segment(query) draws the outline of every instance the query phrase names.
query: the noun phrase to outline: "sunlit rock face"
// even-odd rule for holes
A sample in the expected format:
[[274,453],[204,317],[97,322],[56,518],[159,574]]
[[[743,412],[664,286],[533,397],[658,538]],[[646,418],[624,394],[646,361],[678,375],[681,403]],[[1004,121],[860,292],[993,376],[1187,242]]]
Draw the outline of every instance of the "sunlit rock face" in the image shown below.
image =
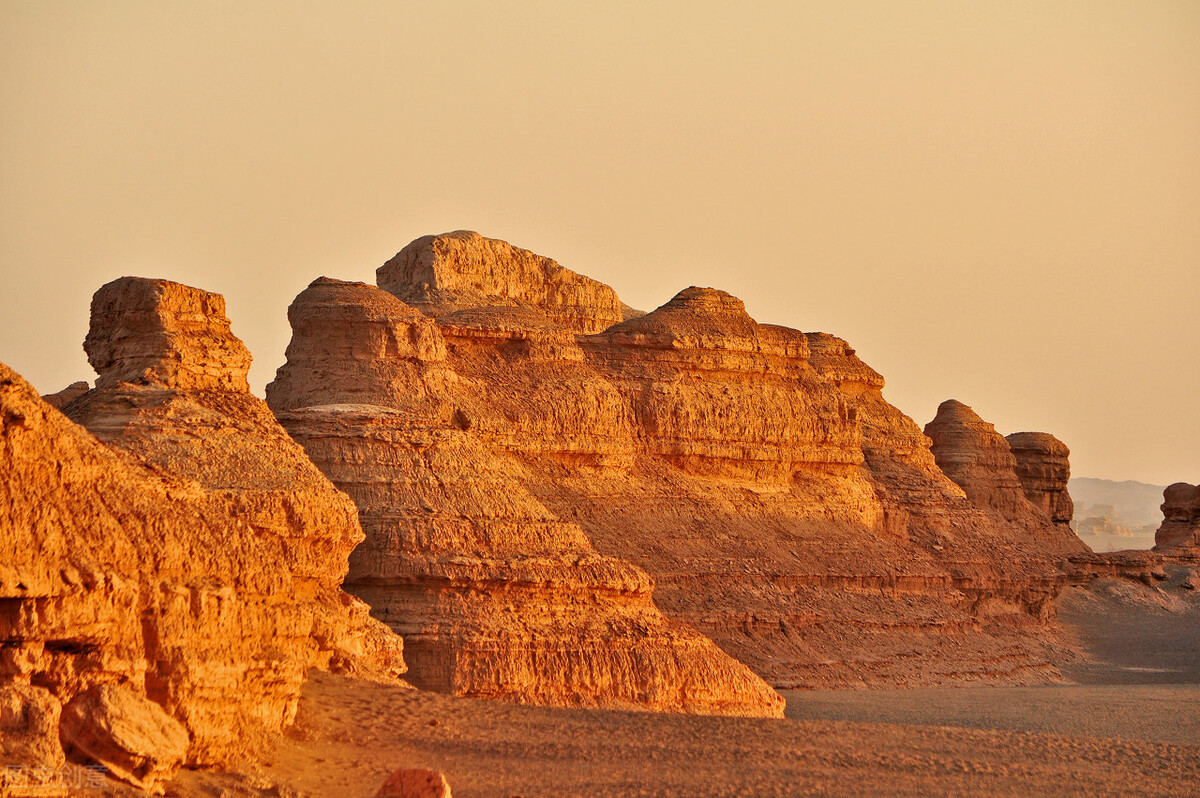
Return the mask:
[[400,640],[367,614],[366,605],[340,591],[349,552],[363,538],[353,503],[330,484],[244,383],[249,354],[229,329],[220,296],[166,281],[123,278],[100,289],[94,302],[87,349],[99,373],[98,386],[55,411],[7,368],[0,371],[4,423],[0,467],[6,475],[0,501],[0,595],[11,610],[0,618],[0,678],[48,687],[63,703],[95,685],[116,682],[150,698],[186,727],[190,739],[188,761],[203,763],[235,759],[255,729],[279,730],[293,719],[304,672],[314,666],[387,677],[404,671]]
[[1161,507],[1164,519],[1156,533],[1154,551],[1159,552],[1180,552],[1185,551],[1200,554],[1200,485],[1195,486],[1180,482],[1168,486],[1164,492],[1164,501]]
[[[470,233],[419,238],[377,271],[382,292],[365,285],[318,281],[294,302],[288,361],[267,391],[271,406],[324,472],[356,499],[368,538],[352,558],[348,585],[371,601],[376,614],[407,635],[410,661],[452,690],[501,693],[489,684],[524,684],[478,641],[514,638],[471,619],[496,616],[485,603],[505,591],[516,570],[515,559],[586,551],[593,586],[620,573],[646,573],[654,580],[653,607],[703,633],[776,686],[1048,681],[1056,676],[1047,659],[1060,552],[1086,548],[1029,503],[1003,438],[1014,510],[1006,514],[981,492],[976,502],[938,466],[930,437],[882,397],[883,379],[841,338],[755,322],[738,299],[716,289],[692,287],[649,314],[630,313],[610,290],[528,252]],[[567,601],[528,591],[507,602],[537,619],[536,603]],[[454,576],[449,566],[475,569],[476,576]],[[583,577],[554,577],[563,586]]]
[[[404,636],[411,679],[420,686],[468,696],[553,705],[639,708],[720,714],[781,715],[782,699],[749,670],[683,623],[667,618],[653,605],[651,578],[631,563],[598,553],[577,523],[548,509],[526,487],[526,468],[514,453],[535,453],[552,461],[620,471],[632,448],[631,422],[614,389],[594,376],[579,381],[582,356],[573,335],[522,308],[504,307],[483,313],[460,311],[432,320],[374,286],[320,279],[298,296],[289,311],[294,333],[286,362],[267,391],[272,409],[314,462],[357,503],[367,539],[353,554],[345,587],[369,602],[375,615]],[[498,374],[530,393],[509,395]]]
[[1070,477],[1069,450],[1066,445],[1049,433],[1029,432],[1010,433],[1006,438],[1016,462],[1015,472],[1030,503],[1057,525],[1069,527],[1074,511],[1074,505],[1067,488]]
[[625,314],[615,292],[608,286],[564,268],[551,259],[471,231],[459,231],[417,238],[377,270],[377,285],[407,303],[435,316],[465,308],[480,307],[518,307],[535,309],[566,329],[585,334],[597,332],[624,319]]

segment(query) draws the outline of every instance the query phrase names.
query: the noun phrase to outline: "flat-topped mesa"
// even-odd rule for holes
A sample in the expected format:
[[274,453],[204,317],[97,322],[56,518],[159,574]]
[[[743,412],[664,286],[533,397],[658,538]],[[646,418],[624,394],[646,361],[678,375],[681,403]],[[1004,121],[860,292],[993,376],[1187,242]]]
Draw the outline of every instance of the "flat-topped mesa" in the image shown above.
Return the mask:
[[1051,434],[1036,432],[1011,433],[1006,438],[1016,462],[1016,473],[1029,501],[1057,525],[1068,528],[1073,517],[1074,505],[1067,488],[1070,477],[1069,448]]
[[625,312],[615,292],[610,287],[565,268],[553,260],[499,240],[489,239],[469,230],[422,237],[413,241],[377,270],[377,285],[430,315],[436,316],[470,307],[513,306],[536,309],[558,324],[580,334],[596,333],[625,319]]
[[1154,552],[1173,553],[1184,551],[1200,552],[1200,486],[1181,482],[1168,486],[1164,491],[1164,501],[1161,507],[1164,518],[1155,535]]
[[[133,381],[102,375],[96,387],[64,407],[65,414],[118,452],[186,482],[218,518],[234,518],[251,530],[268,556],[242,552],[239,566],[206,573],[211,589],[262,609],[262,618],[246,617],[235,642],[229,628],[216,623],[208,632],[182,621],[146,631],[155,646],[156,665],[146,674],[146,691],[186,724],[194,739],[193,756],[203,759],[222,756],[238,744],[239,726],[220,718],[244,714],[246,701],[271,729],[291,721],[305,670],[320,667],[385,676],[404,671],[400,639],[369,617],[366,605],[340,591],[350,552],[363,538],[354,502],[334,488],[274,418],[265,403],[248,392],[243,371],[221,374],[212,361],[222,351],[233,353],[236,362],[249,363],[245,347],[230,331],[221,296],[165,281],[122,278],[98,291],[88,338],[89,352],[147,352],[166,341],[167,365],[150,365]],[[245,574],[258,569],[275,573],[284,600],[245,585]],[[145,327],[148,319],[169,327],[170,333],[130,334]],[[144,578],[157,579],[151,567]]]
[[99,389],[124,382],[184,390],[223,390],[250,391],[246,378],[252,357],[241,341],[232,334],[223,296],[166,280],[123,277],[104,285],[92,298],[91,327],[84,344],[89,362],[99,375],[96,384]]
[[937,464],[944,473],[964,490],[970,500],[978,506],[995,510],[1009,520],[1027,520],[1034,509],[1025,496],[1025,490],[1017,475],[1017,463],[1007,441],[997,432],[992,424],[986,422],[968,406],[956,400],[946,400],[939,407],[935,418],[926,425],[924,432],[932,441],[932,450]]
[[746,313],[743,303],[725,292],[709,288],[690,287],[651,313],[613,326],[599,335],[580,338],[588,364],[618,388],[632,409],[644,450],[692,474],[785,485],[799,469],[846,474],[863,463],[860,428],[845,402],[808,364],[808,343],[801,333],[785,328],[759,325]]

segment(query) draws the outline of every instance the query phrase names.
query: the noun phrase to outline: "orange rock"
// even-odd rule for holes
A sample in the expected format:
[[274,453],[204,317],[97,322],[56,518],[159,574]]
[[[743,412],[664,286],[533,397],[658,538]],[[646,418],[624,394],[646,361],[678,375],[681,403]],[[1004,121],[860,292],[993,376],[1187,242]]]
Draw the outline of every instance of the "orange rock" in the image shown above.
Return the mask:
[[64,708],[59,732],[68,755],[103,765],[111,776],[152,794],[163,795],[165,784],[171,780],[187,756],[189,741],[187,730],[155,703],[124,687],[105,683],[92,688],[74,697]]
[[[738,299],[716,289],[690,288],[650,314],[609,313],[585,326],[550,299],[562,274],[528,267],[538,257],[467,234],[420,239],[378,271],[379,284],[425,313],[364,286],[317,280],[288,311],[295,330],[285,365],[268,391],[270,405],[322,469],[356,498],[369,538],[352,557],[350,581],[407,640],[416,671],[462,685],[500,679],[493,648],[466,644],[477,632],[469,618],[498,618],[468,585],[490,572],[536,582],[535,569],[492,564],[559,551],[597,551],[608,562],[632,562],[653,578],[655,605],[706,635],[776,685],[934,683],[963,680],[1030,682],[1055,678],[1047,659],[1047,622],[1064,575],[1055,567],[1061,552],[1086,548],[1033,509],[1010,468],[1011,493],[1025,510],[1013,521],[993,507],[977,505],[937,467],[929,437],[882,397],[883,379],[840,338],[754,322]],[[438,263],[440,289],[414,277],[419,263]],[[617,306],[590,290],[574,307]],[[542,597],[508,601],[532,618]],[[526,691],[538,681],[536,668],[513,682]]]
[[1055,524],[1068,527],[1073,517],[1074,505],[1067,489],[1070,476],[1069,458],[1070,452],[1066,445],[1049,433],[1029,432],[1009,434],[1006,438],[1016,461],[1016,473],[1028,499],[1039,511],[1050,518]]
[[533,308],[567,329],[586,334],[600,331],[625,318],[626,310],[610,287],[565,268],[550,259],[470,231],[422,237],[413,241],[377,270],[377,285],[407,303],[435,316],[461,308],[496,306]]
[[1168,486],[1164,491],[1164,501],[1161,507],[1164,519],[1156,533],[1154,551],[1175,552],[1190,550],[1200,553],[1200,487],[1180,482]]
[[84,344],[90,363],[98,373],[97,388],[109,387],[121,382],[166,386],[181,390],[228,389],[249,392],[246,378],[251,362],[250,354],[241,341],[231,334],[222,296],[168,281],[137,278],[119,278],[99,288],[92,300],[92,324]]
[[75,399],[87,393],[90,388],[89,382],[84,381],[78,381],[56,393],[41,396],[46,402],[57,409],[61,409]]
[[401,768],[391,774],[376,794],[381,798],[451,798],[451,789],[443,773],[433,770],[418,768]]
[[51,796],[66,795],[66,786],[61,774],[66,759],[59,739],[59,722],[62,708],[60,703],[47,689],[21,684],[8,684],[0,688],[0,795],[26,795]]
[[[620,396],[595,376],[577,385],[566,377],[541,383],[533,374],[583,359],[573,341],[505,308],[489,316],[448,314],[443,328],[377,288],[322,279],[298,296],[288,313],[295,329],[287,360],[268,389],[268,400],[284,425],[319,467],[357,502],[367,539],[353,554],[345,587],[369,602],[375,615],[404,636],[411,680],[419,686],[465,695],[553,705],[643,708],[725,714],[781,715],[783,701],[756,676],[688,627],[664,617],[653,604],[651,579],[629,563],[597,553],[578,525],[550,511],[525,488],[522,463],[505,452],[537,449],[565,462],[593,463],[632,445],[629,422],[615,428],[596,426],[572,445],[553,434],[554,420],[607,422],[606,410],[620,411]],[[503,397],[488,386],[497,371],[573,398],[565,404],[534,400],[517,409],[521,395]]]
[[[368,616],[366,605],[340,591],[349,552],[362,537],[354,504],[333,488],[282,429],[263,403],[242,389],[247,362],[238,357],[228,370],[209,353],[245,351],[223,316],[213,316],[222,305],[214,295],[172,283],[124,278],[101,289],[106,300],[93,303],[98,313],[128,314],[130,319],[96,316],[89,337],[91,349],[120,355],[101,360],[100,385],[65,408],[107,445],[39,399],[19,376],[0,366],[0,410],[5,420],[0,445],[0,470],[7,475],[0,499],[0,596],[21,610],[0,619],[0,680],[44,684],[64,701],[98,683],[120,682],[148,695],[186,726],[193,739],[189,759],[203,764],[235,757],[256,728],[278,729],[292,721],[305,670],[314,666],[380,676],[402,672],[401,640]],[[169,335],[133,335],[144,320],[187,319]],[[104,329],[134,340],[107,343]],[[200,367],[188,361],[189,352],[204,359]],[[136,370],[141,383],[123,381]]]

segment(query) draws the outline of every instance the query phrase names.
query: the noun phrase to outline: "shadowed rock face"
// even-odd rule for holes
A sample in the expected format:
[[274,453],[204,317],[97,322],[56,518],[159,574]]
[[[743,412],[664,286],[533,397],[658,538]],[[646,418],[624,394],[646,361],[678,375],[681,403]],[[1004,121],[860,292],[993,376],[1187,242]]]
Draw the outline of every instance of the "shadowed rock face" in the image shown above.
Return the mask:
[[1167,487],[1164,492],[1164,501],[1161,507],[1164,519],[1156,533],[1154,551],[1159,552],[1174,552],[1190,551],[1200,554],[1200,485],[1196,486],[1180,482]]
[[1073,516],[1074,506],[1067,488],[1070,477],[1069,450],[1062,442],[1049,433],[1021,432],[1008,435],[1005,439],[1009,445],[1016,462],[1015,472],[1025,492],[1027,499],[1042,513],[1050,518],[1055,524],[1069,526]]
[[[406,343],[389,356],[346,356],[322,348],[345,333],[311,321],[323,313],[352,317],[357,309],[319,310],[331,302],[373,308],[390,302],[368,287],[318,281],[293,304],[290,358],[268,390],[270,405],[322,469],[359,503],[368,539],[352,559],[350,581],[394,627],[406,632],[415,672],[418,658],[481,692],[503,677],[504,658],[466,640],[487,640],[471,624],[492,611],[469,606],[506,590],[508,576],[481,590],[470,581],[490,572],[526,573],[507,563],[528,546],[540,557],[555,551],[595,551],[606,562],[632,562],[654,578],[654,602],[669,616],[696,628],[776,685],[925,684],[961,681],[1036,682],[1054,678],[1045,656],[1053,598],[1061,585],[1060,551],[1085,549],[1032,507],[1010,465],[1011,490],[1023,509],[1014,521],[990,505],[977,505],[937,467],[929,437],[882,397],[883,379],[836,337],[756,323],[738,299],[715,289],[690,287],[650,314],[584,324],[547,311],[555,279],[505,256],[490,257],[483,282],[477,260],[437,255],[438,238],[420,239],[378,271],[380,284],[402,300],[387,312],[402,322],[396,340],[422,341],[436,329],[443,343],[423,353]],[[442,264],[438,285],[487,284],[487,288],[438,295],[429,279],[413,277],[423,261]],[[391,321],[375,321],[348,337],[376,340]],[[509,602],[535,617],[541,598]],[[469,566],[480,576],[455,577],[448,568]]]
[[[164,281],[123,278],[100,289],[88,341],[100,370],[99,387],[72,401],[66,410],[82,427],[50,408],[15,373],[0,369],[0,394],[5,422],[0,447],[0,469],[6,474],[0,499],[0,594],[11,611],[0,616],[0,677],[48,687],[63,702],[97,684],[118,681],[149,697],[186,726],[191,737],[189,761],[204,763],[234,758],[253,728],[278,729],[291,722],[305,670],[313,666],[380,675],[403,672],[400,642],[339,587],[350,551],[362,537],[354,505],[322,476],[259,400],[244,390],[245,348],[229,331],[216,295]],[[166,333],[140,334],[147,320],[185,320]],[[224,367],[218,352],[234,352],[232,365]]]
[[534,308],[555,322],[573,331],[586,334],[597,332],[624,319],[626,314],[616,294],[610,287],[564,268],[550,259],[468,230],[416,239],[376,271],[378,286],[433,316],[468,307],[500,306]]
[[[538,451],[554,459],[604,466],[606,459],[628,457],[632,432],[615,390],[595,378],[579,381],[582,355],[572,336],[529,309],[503,308],[447,314],[435,322],[377,288],[320,278],[298,296],[288,312],[295,331],[286,363],[267,390],[272,409],[317,465],[357,502],[367,539],[353,554],[345,587],[370,603],[374,614],[404,636],[411,679],[420,686],[462,695],[555,705],[642,708],[706,713],[780,715],[783,701],[747,669],[687,626],[664,617],[652,603],[650,578],[628,562],[599,554],[577,524],[552,512],[525,487],[525,468],[509,451]],[[557,402],[500,395],[494,383],[498,372],[530,388],[556,392]],[[555,422],[591,425],[576,441],[556,430]]]

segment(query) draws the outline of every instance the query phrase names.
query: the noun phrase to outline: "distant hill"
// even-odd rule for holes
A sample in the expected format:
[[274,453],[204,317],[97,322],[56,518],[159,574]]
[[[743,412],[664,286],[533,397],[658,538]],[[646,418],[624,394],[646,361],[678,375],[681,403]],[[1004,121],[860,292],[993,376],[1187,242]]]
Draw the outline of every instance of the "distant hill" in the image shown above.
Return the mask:
[[1154,534],[1162,518],[1160,507],[1165,487],[1130,480],[1116,481],[1085,477],[1070,479],[1068,487],[1076,506],[1071,528],[1095,551],[1151,548],[1154,543]]

